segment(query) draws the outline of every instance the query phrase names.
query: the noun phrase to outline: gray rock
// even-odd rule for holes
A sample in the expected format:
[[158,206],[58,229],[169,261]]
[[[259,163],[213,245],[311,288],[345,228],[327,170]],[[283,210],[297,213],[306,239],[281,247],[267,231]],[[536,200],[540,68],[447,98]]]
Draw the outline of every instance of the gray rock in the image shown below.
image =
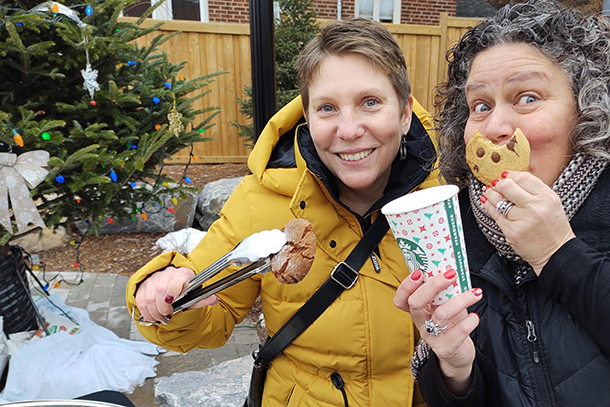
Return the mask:
[[[178,203],[175,206],[170,195],[161,196],[163,203],[162,208],[155,205],[147,205],[144,209],[148,219],[145,219],[141,216],[137,216],[135,220],[125,219],[121,223],[118,219],[111,223],[105,223],[100,229],[100,234],[119,233],[168,233],[193,226],[197,204],[195,197],[191,194],[187,193],[186,200],[177,199]],[[87,225],[79,221],[76,225],[82,234],[86,231]],[[174,213],[169,212],[166,208],[170,207],[174,209]]]
[[213,222],[219,218],[220,212],[226,201],[236,187],[243,179],[243,177],[238,177],[234,178],[230,178],[208,183],[197,197],[197,208],[195,217],[199,225],[202,230],[207,230]]
[[34,232],[16,237],[10,240],[10,244],[19,246],[29,253],[37,253],[64,246],[70,239],[70,237],[63,226],[58,226],[55,230],[47,229],[43,229],[39,232]]
[[160,380],[155,389],[155,396],[162,407],[242,407],[246,398],[250,382],[253,360],[251,356],[245,356],[240,358],[224,362],[216,366],[201,371],[193,372],[176,373]]

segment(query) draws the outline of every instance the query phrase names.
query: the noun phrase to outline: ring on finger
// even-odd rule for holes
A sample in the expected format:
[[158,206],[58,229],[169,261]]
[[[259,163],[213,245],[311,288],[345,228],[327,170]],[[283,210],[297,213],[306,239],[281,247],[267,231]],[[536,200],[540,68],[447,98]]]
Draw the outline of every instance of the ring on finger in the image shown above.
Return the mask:
[[496,207],[497,211],[505,217],[507,217],[509,212],[513,208],[514,204],[512,201],[506,200],[505,199],[500,201],[496,204]]
[[443,330],[447,329],[448,325],[447,325],[443,327],[439,327],[437,323],[436,323],[431,319],[429,319],[425,321],[424,325],[426,329],[427,332],[432,336],[438,336]]

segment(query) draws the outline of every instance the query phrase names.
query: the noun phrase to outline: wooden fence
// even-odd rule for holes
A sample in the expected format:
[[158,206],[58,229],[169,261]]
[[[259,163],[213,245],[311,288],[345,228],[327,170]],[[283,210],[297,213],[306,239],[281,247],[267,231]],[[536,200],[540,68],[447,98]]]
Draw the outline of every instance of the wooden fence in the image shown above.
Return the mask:
[[[220,106],[222,110],[214,119],[215,125],[204,134],[215,139],[195,145],[193,153],[197,156],[199,163],[235,163],[246,162],[249,149],[245,148],[235,126],[231,122],[243,124],[249,123],[239,112],[237,98],[244,99],[243,87],[251,84],[249,25],[232,24],[204,23],[187,21],[165,21],[158,31],[166,32],[182,32],[161,45],[160,49],[166,51],[172,63],[189,62],[180,73],[188,79],[219,71],[228,71],[228,73],[218,76],[208,88],[213,91],[196,103],[200,106]],[[443,80],[446,70],[445,54],[447,49],[456,41],[467,28],[475,24],[480,20],[450,17],[445,13],[441,13],[439,26],[407,25],[386,24],[388,28],[397,40],[404,53],[413,90],[413,94],[423,106],[432,111],[434,87]],[[189,150],[178,152],[171,161],[184,164],[189,157]],[[139,40],[141,46],[156,36],[160,32],[153,32]],[[146,20],[141,26],[150,27],[159,20]],[[136,18],[122,17],[123,21],[135,22]]]

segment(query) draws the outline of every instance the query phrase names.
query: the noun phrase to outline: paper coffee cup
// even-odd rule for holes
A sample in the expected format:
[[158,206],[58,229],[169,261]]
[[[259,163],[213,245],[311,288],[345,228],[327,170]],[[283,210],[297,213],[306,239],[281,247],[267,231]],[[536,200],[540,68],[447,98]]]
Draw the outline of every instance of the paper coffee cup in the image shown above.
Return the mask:
[[444,290],[433,302],[437,306],[453,296],[471,289],[470,277],[458,199],[457,195],[459,188],[453,185],[444,185],[425,189],[408,194],[390,202],[383,207],[381,211],[386,217],[409,269],[410,274],[419,268],[424,276],[424,282],[436,275],[452,269],[456,271],[457,275],[456,283]]

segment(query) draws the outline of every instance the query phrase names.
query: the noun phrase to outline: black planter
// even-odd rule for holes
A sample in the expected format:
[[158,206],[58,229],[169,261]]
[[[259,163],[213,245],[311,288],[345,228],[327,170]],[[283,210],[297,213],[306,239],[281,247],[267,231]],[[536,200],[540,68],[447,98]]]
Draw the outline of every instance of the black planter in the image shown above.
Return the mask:
[[29,296],[29,292],[27,287],[26,270],[26,266],[23,257],[23,252],[19,247],[13,246],[8,256],[0,258],[0,314],[4,319],[3,329],[6,335],[13,333],[38,329],[36,309]]

